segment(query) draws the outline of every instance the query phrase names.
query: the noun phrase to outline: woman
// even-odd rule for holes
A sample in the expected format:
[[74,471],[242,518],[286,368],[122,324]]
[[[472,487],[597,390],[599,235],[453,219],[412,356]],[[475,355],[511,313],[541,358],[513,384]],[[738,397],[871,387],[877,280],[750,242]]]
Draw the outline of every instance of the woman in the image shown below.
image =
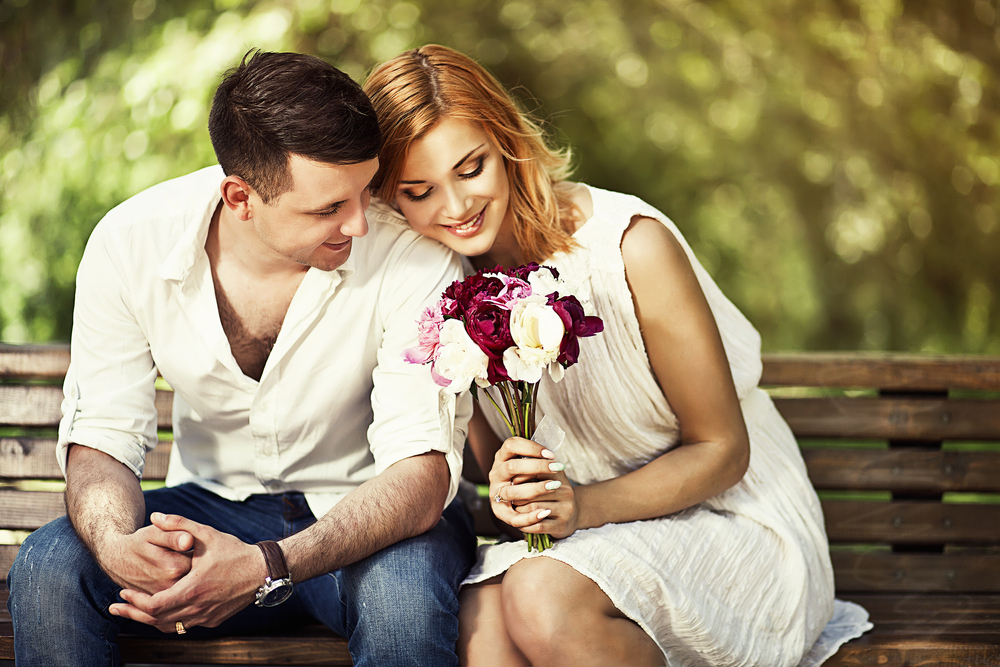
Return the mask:
[[[567,434],[557,456],[528,439],[504,438],[505,427],[490,410],[478,412],[470,428],[470,445],[482,469],[488,470],[494,515],[518,531],[552,534],[556,544],[539,556],[517,541],[483,547],[461,594],[459,654],[464,665],[797,665],[810,650],[834,613],[833,580],[820,508],[793,436],[765,393],[756,387],[761,371],[759,335],[708,277],[671,221],[636,198],[568,182],[568,156],[547,147],[536,124],[518,109],[506,91],[478,64],[453,50],[433,45],[405,53],[375,69],[364,85],[378,114],[385,141],[373,190],[415,229],[468,257],[476,268],[539,262],[556,267],[605,322],[604,333],[581,341],[580,363],[558,384],[544,378],[537,413],[554,420]],[[835,646],[856,633],[830,637]]]

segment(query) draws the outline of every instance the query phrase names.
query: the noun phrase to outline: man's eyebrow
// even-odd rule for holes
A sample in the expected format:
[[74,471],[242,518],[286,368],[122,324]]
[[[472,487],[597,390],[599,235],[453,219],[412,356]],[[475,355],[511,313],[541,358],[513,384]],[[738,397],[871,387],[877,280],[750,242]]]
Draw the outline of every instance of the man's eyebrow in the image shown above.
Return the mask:
[[[457,170],[464,162],[468,160],[471,155],[483,147],[486,144],[481,144],[470,151],[464,156],[453,166],[452,171]],[[402,185],[412,185],[421,184],[426,181],[398,181]]]

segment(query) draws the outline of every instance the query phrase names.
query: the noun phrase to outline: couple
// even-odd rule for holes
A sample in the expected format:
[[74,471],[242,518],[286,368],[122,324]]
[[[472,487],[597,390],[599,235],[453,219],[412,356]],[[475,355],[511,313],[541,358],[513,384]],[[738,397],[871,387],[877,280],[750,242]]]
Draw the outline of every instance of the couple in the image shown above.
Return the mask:
[[[710,280],[670,220],[638,199],[567,182],[567,157],[549,148],[539,130],[483,68],[453,50],[428,45],[379,66],[361,89],[337,70],[308,55],[255,53],[227,75],[216,93],[208,126],[220,165],[154,187],[114,209],[96,228],[81,263],[58,452],[67,476],[67,515],[28,537],[9,576],[18,665],[118,664],[117,633],[257,634],[318,620],[347,638],[355,664],[662,665],[796,665],[808,654],[834,613],[833,584],[820,510],[791,433],[757,383],[761,371],[758,334]],[[427,368],[405,363],[401,353],[416,342],[416,318],[463,270],[457,252],[480,268],[539,261],[558,268],[605,321],[605,333],[583,341],[582,362],[557,385],[544,378],[537,409],[567,432],[557,457],[529,440],[509,438],[494,415],[434,385]],[[517,540],[476,549],[471,523],[456,496],[466,438],[480,466],[488,472],[494,514],[514,531],[549,533],[559,539],[539,558]],[[156,444],[154,381],[159,372],[174,388],[174,442],[167,489],[142,492],[139,485],[145,453]],[[822,640],[835,646],[853,634],[828,630]]]

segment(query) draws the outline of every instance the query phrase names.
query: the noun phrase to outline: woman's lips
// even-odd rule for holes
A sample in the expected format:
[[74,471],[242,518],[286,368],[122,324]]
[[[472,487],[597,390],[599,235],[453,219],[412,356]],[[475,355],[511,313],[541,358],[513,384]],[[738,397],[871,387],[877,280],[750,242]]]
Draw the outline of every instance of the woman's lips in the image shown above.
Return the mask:
[[460,225],[445,227],[450,233],[461,238],[469,237],[476,234],[481,227],[485,214],[485,207],[476,217]]

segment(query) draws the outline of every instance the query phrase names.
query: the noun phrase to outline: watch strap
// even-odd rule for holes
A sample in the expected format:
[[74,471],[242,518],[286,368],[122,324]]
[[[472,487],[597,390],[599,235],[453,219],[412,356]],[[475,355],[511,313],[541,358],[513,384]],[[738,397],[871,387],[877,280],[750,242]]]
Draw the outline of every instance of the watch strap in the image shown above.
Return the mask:
[[257,545],[263,553],[269,578],[273,581],[289,578],[290,576],[283,551],[278,543],[272,540],[258,542]]

